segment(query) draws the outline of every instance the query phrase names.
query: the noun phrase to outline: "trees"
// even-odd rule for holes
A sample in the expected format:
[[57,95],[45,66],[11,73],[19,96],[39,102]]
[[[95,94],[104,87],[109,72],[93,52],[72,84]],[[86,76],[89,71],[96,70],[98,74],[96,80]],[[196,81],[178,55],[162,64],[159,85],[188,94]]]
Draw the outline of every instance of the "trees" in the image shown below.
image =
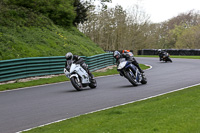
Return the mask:
[[74,0],[74,4],[73,5],[75,9],[76,13],[76,17],[73,22],[73,25],[77,27],[78,24],[83,23],[87,20],[87,15],[88,9],[89,9],[91,5],[87,5],[87,3],[83,3],[79,1],[81,0]]
[[143,12],[140,9],[137,5],[128,10],[125,10],[119,5],[114,8],[103,9],[103,10],[97,12],[91,11],[88,17],[88,20],[78,27],[81,31],[91,38],[92,40],[98,44],[105,50],[116,50],[129,49],[133,50],[146,49],[157,49],[162,48],[160,49],[183,48],[198,48],[199,42],[198,37],[198,33],[200,22],[200,14],[194,11],[190,11],[185,13],[182,13],[175,17],[174,17],[167,21],[160,23],[155,24],[148,21],[149,17]]
[[112,50],[133,49],[137,49],[141,48],[146,45],[146,41],[145,43],[146,38],[145,33],[147,32],[148,28],[148,17],[145,17],[145,13],[139,12],[139,7],[135,6],[128,12],[121,7],[121,6],[118,5],[114,7],[116,8],[101,9],[103,10],[96,12],[90,12],[88,19],[85,23],[81,24],[78,28],[95,42],[101,46],[104,50]]
[[[185,36],[190,33],[194,35],[198,34],[195,28],[198,29],[198,25],[200,25],[200,13],[192,10],[188,12],[179,14],[178,16],[174,17],[167,21],[160,23],[155,24],[149,22],[149,16],[137,5],[135,5],[130,8],[125,10],[119,5],[113,8],[108,8],[105,2],[111,2],[111,0],[83,0],[63,0],[0,0],[9,5],[13,5],[22,6],[29,9],[34,12],[41,13],[50,18],[55,24],[60,25],[65,27],[70,26],[75,26],[103,48],[103,49],[107,50],[122,49],[129,49],[158,48],[162,48],[166,49],[173,48],[185,48],[186,46],[183,41]],[[192,44],[198,42],[198,38],[192,38],[197,40],[187,44],[188,48],[190,43],[192,48],[197,45]],[[99,1],[98,10],[93,3],[96,2]],[[190,30],[188,29],[193,29],[195,33]],[[187,41],[193,41],[188,38]]]
[[[148,39],[147,40],[152,42],[150,43],[153,43],[150,48],[153,46],[155,48],[169,49],[172,48],[196,48],[193,46],[197,46],[197,44],[194,45],[194,43],[198,43],[198,39],[193,37],[197,34],[198,25],[200,25],[200,16],[199,12],[196,12],[192,10],[188,12],[179,14],[178,16],[174,17],[167,21],[161,23],[155,24],[150,24],[149,35]],[[188,38],[190,35],[190,39]],[[187,41],[187,45],[186,44]]]
[[169,36],[168,41],[173,43],[173,48],[196,48],[193,46],[197,46],[197,44],[193,44],[199,42],[197,37],[195,37],[198,33],[200,22],[200,15],[199,13],[192,10],[186,13],[182,13],[178,15],[179,16],[173,18],[168,21],[169,32],[168,33]]
[[186,49],[200,49],[200,25],[196,26],[194,26],[188,29],[185,30],[181,33],[182,34],[177,36],[176,48],[181,49],[179,48]]

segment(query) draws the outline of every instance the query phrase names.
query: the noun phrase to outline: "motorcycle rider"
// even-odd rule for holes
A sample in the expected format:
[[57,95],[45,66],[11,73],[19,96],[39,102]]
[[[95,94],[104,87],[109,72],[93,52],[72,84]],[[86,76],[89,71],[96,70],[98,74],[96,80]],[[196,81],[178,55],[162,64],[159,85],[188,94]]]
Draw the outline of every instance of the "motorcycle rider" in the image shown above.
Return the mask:
[[87,65],[84,61],[83,58],[79,57],[81,56],[75,55],[74,55],[70,52],[68,52],[65,56],[66,60],[65,67],[68,71],[70,68],[69,67],[68,60],[70,60],[74,62],[72,63],[79,64],[80,64],[83,69],[88,73],[91,79],[93,79],[93,75],[92,74],[89,70]]
[[163,60],[164,51],[160,49],[158,49],[158,54],[161,62],[162,59]]
[[158,54],[161,62],[162,59],[163,61],[163,56],[168,53],[164,50],[158,49]]
[[121,55],[119,51],[115,51],[114,53],[114,57],[116,60],[116,62],[117,66],[118,66],[120,62],[119,61],[120,58],[124,58],[128,61],[131,61],[132,63],[133,64],[137,67],[141,74],[144,74],[144,72],[140,67],[138,63],[134,57],[132,52],[130,52],[126,50],[125,49]]
[[132,52],[129,51],[131,50],[123,50],[122,53],[126,53],[130,55],[132,58],[134,56]]

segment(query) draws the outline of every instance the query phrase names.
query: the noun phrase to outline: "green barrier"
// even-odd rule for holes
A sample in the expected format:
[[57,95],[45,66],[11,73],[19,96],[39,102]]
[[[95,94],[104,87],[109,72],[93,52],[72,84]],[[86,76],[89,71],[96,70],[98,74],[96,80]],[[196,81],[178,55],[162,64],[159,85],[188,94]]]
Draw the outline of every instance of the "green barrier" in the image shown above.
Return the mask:
[[[51,57],[34,57],[17,59],[7,60],[1,60],[0,63],[0,82],[2,82],[12,80],[37,76],[51,75],[54,74],[62,74],[65,65],[65,61],[66,61],[64,56],[53,56]],[[88,57],[82,56],[81,57],[85,60],[86,64],[88,64],[90,70],[93,71],[115,64],[115,61],[113,57],[113,53],[104,53],[106,54],[101,54]]]

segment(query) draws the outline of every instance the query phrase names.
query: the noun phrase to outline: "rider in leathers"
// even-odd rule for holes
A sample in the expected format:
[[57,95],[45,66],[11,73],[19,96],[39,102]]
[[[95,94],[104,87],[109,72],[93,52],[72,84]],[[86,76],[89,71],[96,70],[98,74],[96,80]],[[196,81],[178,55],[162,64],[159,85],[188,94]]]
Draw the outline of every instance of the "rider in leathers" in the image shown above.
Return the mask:
[[[128,61],[130,61],[137,67],[141,74],[145,73],[144,72],[140,67],[138,63],[134,57],[133,58],[133,53],[131,57],[131,53],[130,55],[126,50],[125,52],[121,54],[117,51],[116,51],[114,52],[114,56],[116,59],[117,66],[118,66],[120,62],[119,61],[120,58],[124,58]],[[115,56],[115,52],[117,53]]]
[[158,49],[158,53],[160,61],[163,60],[163,56],[164,56],[166,52],[160,49]]
[[144,73],[144,72],[140,67],[138,63],[134,57],[133,53],[131,52],[126,51],[128,50],[124,50],[124,54],[128,54],[130,56],[127,56],[127,60],[132,61],[133,64],[139,69],[140,73]]
[[79,64],[80,64],[83,69],[89,74],[92,79],[93,79],[93,75],[92,74],[89,70],[87,65],[84,61],[83,58],[79,57],[81,56],[75,55],[74,55],[70,52],[69,52],[65,55],[66,59],[65,67],[68,71],[69,68],[70,70],[69,65],[67,60],[71,60],[74,62],[72,63]]

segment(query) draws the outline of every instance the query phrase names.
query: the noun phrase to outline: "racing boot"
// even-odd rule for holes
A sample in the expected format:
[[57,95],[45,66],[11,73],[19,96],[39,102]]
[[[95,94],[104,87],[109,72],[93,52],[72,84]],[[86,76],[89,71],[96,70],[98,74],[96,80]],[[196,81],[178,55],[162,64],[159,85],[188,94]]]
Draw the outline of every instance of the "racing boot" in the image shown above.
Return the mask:
[[88,70],[87,73],[88,71],[90,82],[94,82],[94,77],[92,73]]
[[144,72],[140,67],[138,64],[136,65],[141,74],[145,73]]
[[141,74],[144,74],[144,71],[140,68],[138,68]]
[[94,77],[92,73],[88,70],[88,73],[91,79],[95,78]]

